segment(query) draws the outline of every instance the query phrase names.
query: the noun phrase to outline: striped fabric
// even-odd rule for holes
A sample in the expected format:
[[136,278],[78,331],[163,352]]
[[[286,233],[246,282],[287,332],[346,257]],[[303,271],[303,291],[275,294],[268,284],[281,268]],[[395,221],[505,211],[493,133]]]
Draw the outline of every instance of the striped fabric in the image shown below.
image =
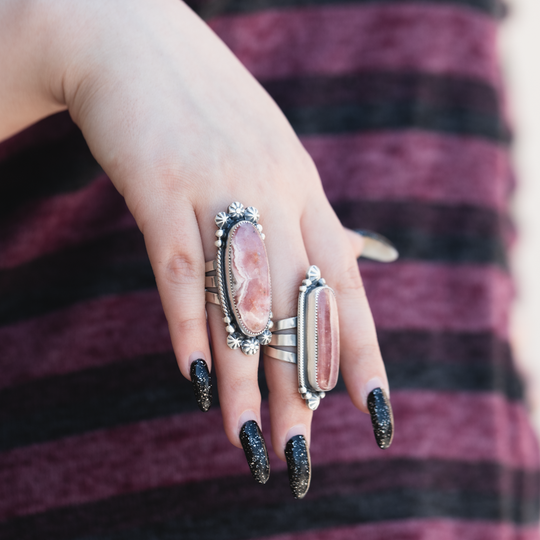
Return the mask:
[[[500,5],[494,0],[202,0],[191,2],[280,105],[318,166],[329,198],[346,227],[377,229],[395,242],[402,256],[394,265],[360,262],[391,384],[396,431],[393,447],[383,452],[374,443],[369,418],[352,408],[341,382],[314,416],[312,445],[313,483],[304,501],[292,500],[285,465],[270,451],[272,474],[267,486],[253,483],[243,453],[225,440],[218,403],[206,415],[198,412],[189,384],[178,372],[143,240],[123,202],[92,157],[82,137],[65,112],[45,120],[0,145],[0,539],[5,540],[211,540],[264,538],[275,540],[539,540],[539,460],[537,442],[529,426],[521,382],[513,364],[507,336],[508,310],[513,293],[505,252],[514,235],[507,213],[507,199],[513,184],[508,158],[509,131],[505,117],[495,42]],[[263,425],[269,426],[267,403],[263,403]],[[261,373],[263,397],[268,393]]]

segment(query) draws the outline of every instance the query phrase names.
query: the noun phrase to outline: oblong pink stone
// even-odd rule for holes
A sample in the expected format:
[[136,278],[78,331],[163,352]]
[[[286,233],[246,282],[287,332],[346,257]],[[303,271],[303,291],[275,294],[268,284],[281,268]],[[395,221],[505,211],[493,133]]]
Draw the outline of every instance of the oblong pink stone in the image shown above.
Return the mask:
[[230,234],[229,243],[229,260],[233,283],[229,283],[229,297],[234,306],[238,318],[248,332],[254,335],[260,334],[266,327],[270,318],[271,306],[271,286],[268,259],[264,243],[258,231],[252,223],[246,221],[240,223],[234,227]]
[[317,328],[318,332],[317,345],[318,356],[317,369],[317,381],[321,390],[328,391],[336,387],[339,370],[340,351],[339,346],[339,324],[337,304],[333,291],[328,288],[324,288],[318,293],[317,312]]

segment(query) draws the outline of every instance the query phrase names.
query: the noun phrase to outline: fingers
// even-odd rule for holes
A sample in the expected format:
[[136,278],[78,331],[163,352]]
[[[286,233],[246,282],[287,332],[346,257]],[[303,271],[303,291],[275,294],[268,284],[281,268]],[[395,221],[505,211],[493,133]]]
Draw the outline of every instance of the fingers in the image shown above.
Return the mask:
[[[253,317],[263,331],[266,326],[271,305],[266,306],[263,317],[259,317],[265,291],[270,291],[263,278],[271,270],[274,321],[296,314],[297,288],[308,265],[298,222],[294,223],[294,211],[274,208],[270,219],[265,219],[264,209],[259,223],[268,235],[265,248],[255,226],[245,223],[228,228],[226,215],[220,222],[224,228],[220,242],[226,242],[227,249],[219,256],[224,260],[227,285],[235,300],[235,320],[231,321],[218,306],[208,304],[208,319],[212,336],[214,363],[217,374],[225,431],[232,444],[244,448],[253,476],[260,482],[265,482],[268,475],[267,455],[260,431],[260,408],[261,398],[258,386],[258,356],[243,354],[240,349],[230,349],[227,345],[227,331],[232,332],[231,339],[239,330],[241,321],[244,329]],[[269,400],[273,443],[277,454],[288,463],[294,496],[301,498],[309,486],[310,473],[308,448],[310,432],[311,412],[305,405],[298,392],[297,374],[295,366],[270,359],[265,366],[270,395]],[[213,231],[208,231],[208,217],[201,228],[205,244],[209,245],[208,238]],[[209,279],[210,286],[215,286],[216,282]],[[235,328],[226,331],[230,324]]]
[[[298,377],[296,365],[265,356],[265,370],[269,391],[269,403],[272,422],[272,440],[274,449],[279,458],[287,462],[291,490],[296,498],[301,498],[307,493],[311,476],[309,451],[312,411],[308,408],[298,392]],[[294,227],[284,219],[277,221],[272,229],[272,235],[268,234],[267,244],[272,263],[273,301],[274,322],[296,315],[297,309],[298,288],[309,265],[308,259],[298,225]]]
[[390,405],[388,400],[389,390],[385,369],[378,344],[373,320],[357,265],[355,249],[350,240],[350,235],[345,234],[337,218],[325,200],[319,204],[311,204],[302,221],[302,228],[310,263],[318,265],[327,283],[335,290],[338,307],[340,330],[341,356],[340,368],[347,388],[354,405],[361,410],[371,414],[374,429],[377,442],[382,449],[390,445],[393,432],[393,420]]
[[[271,294],[268,261],[262,237],[254,224],[242,220],[231,227],[234,219],[229,201],[214,209],[215,213],[208,215],[208,209],[201,209],[199,220],[206,250],[207,261],[216,259],[217,251],[213,241],[218,242],[222,275],[226,276],[225,283],[221,282],[214,271],[209,272],[209,287],[217,292],[225,285],[224,295],[231,300],[231,305],[224,308],[208,303],[208,320],[212,338],[214,360],[218,381],[221,407],[226,435],[233,445],[244,449],[253,476],[259,483],[265,483],[269,475],[269,463],[264,440],[262,436],[260,412],[261,397],[258,382],[259,354],[244,354],[241,348],[231,349],[228,344],[229,340],[242,342],[242,347],[251,340],[258,347],[258,340],[253,337],[265,330],[269,319]],[[222,218],[217,228],[213,219],[217,214]],[[241,216],[245,208],[236,204],[236,210]],[[216,231],[220,235],[216,241]]]
[[197,404],[202,411],[206,411],[211,407],[212,393],[210,377],[211,359],[207,329],[204,294],[204,258],[197,221],[191,205],[176,198],[173,204],[168,200],[163,202],[156,197],[148,207],[139,207],[135,213],[144,236],[149,257],[152,265],[163,307],[168,323],[173,347],[179,368],[184,377],[192,381]]
[[264,484],[268,480],[270,472],[270,466],[264,438],[261,432],[262,423],[260,414],[261,396],[258,384],[258,369],[259,355],[246,356],[238,349],[232,350],[226,345],[227,335],[223,318],[223,314],[219,306],[208,304],[208,318],[211,333],[220,400],[225,432],[230,442],[234,445],[244,450],[253,478],[258,482]]
[[257,379],[258,369],[258,355],[246,356],[238,349],[230,349],[227,345],[227,334],[223,320],[223,314],[219,306],[207,304],[209,326],[212,337],[214,359],[225,431],[231,443],[238,447],[242,447],[239,435],[243,424],[249,420],[255,420],[261,427],[260,409],[261,397]]

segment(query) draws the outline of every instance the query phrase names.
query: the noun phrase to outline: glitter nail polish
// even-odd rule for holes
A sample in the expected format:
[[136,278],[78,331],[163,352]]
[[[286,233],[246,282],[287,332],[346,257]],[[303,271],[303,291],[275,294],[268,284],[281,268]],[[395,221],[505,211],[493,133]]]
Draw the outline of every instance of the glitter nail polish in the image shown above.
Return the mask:
[[190,371],[190,375],[194,393],[198,406],[202,412],[206,412],[210,409],[212,402],[212,386],[211,379],[206,362],[202,359],[198,359],[191,364]]
[[306,494],[310,485],[311,473],[310,456],[305,437],[302,435],[296,435],[287,442],[285,449],[285,454],[287,462],[289,478],[289,483],[293,494],[296,499],[302,499]]
[[382,388],[376,388],[368,395],[367,402],[367,406],[371,416],[372,424],[376,442],[381,449],[385,449],[390,446],[393,438],[393,414],[391,405],[388,397]]
[[258,483],[265,484],[269,478],[270,472],[269,460],[265,442],[257,422],[253,420],[248,420],[242,427],[240,431],[239,437],[246,456],[247,461],[253,477]]

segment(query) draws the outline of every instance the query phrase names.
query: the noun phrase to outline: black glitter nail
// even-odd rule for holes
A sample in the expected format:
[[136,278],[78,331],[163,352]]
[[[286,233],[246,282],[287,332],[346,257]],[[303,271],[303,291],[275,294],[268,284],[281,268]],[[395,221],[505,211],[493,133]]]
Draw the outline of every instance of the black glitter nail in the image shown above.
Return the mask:
[[245,423],[242,427],[239,435],[246,457],[249,466],[253,477],[256,481],[262,484],[266,483],[269,477],[270,473],[269,459],[265,442],[259,427],[256,421],[250,420]]
[[375,437],[377,443],[381,449],[385,449],[390,446],[393,438],[393,414],[391,405],[385,391],[381,388],[376,388],[368,395],[367,402],[368,409],[370,413]]
[[205,361],[201,359],[197,359],[191,364],[190,371],[190,375],[194,393],[199,407],[201,411],[206,412],[210,409],[212,402],[212,387],[211,380],[207,365]]
[[300,499],[304,497],[309,489],[311,476],[310,456],[305,437],[302,435],[298,435],[291,438],[287,443],[285,449],[285,454],[287,462],[290,486],[293,494],[296,499]]

